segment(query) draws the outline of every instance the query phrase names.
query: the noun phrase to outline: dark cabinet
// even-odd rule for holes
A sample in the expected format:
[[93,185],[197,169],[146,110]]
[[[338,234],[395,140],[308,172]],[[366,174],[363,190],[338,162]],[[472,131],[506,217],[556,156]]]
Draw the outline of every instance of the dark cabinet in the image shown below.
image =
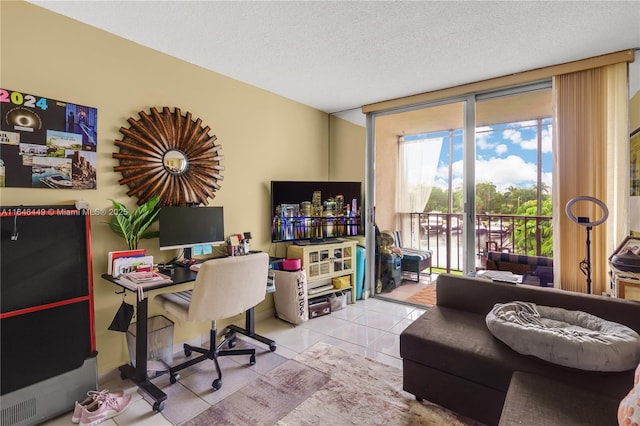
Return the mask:
[[83,400],[87,391],[96,389],[97,382],[91,259],[90,218],[86,213],[71,206],[0,207],[0,364],[3,425],[20,425],[35,424],[72,409],[75,400]]

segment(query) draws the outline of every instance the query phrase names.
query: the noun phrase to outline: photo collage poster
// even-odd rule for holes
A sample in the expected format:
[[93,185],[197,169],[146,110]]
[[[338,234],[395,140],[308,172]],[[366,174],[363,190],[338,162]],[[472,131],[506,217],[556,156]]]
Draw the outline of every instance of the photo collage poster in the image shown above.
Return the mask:
[[55,100],[7,89],[0,88],[0,187],[18,187],[68,189],[96,189],[97,151],[97,108]]

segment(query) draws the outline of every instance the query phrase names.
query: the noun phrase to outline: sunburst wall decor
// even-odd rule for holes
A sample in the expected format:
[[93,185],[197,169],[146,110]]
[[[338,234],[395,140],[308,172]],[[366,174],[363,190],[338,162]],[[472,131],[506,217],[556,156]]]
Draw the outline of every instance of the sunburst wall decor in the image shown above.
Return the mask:
[[217,139],[215,135],[209,136],[210,127],[203,127],[200,119],[193,120],[190,112],[183,116],[179,108],[174,108],[173,114],[168,107],[163,107],[161,113],[153,106],[148,114],[143,111],[139,112],[140,119],[128,118],[129,128],[120,127],[120,132],[124,135],[123,139],[114,141],[120,152],[113,154],[113,158],[118,159],[120,164],[113,169],[124,176],[118,182],[129,187],[128,196],[138,196],[137,204],[141,205],[154,195],[160,195],[160,205],[172,206],[195,204],[207,204],[207,198],[214,198],[223,178],[220,173],[225,169],[220,163],[223,157],[220,153],[221,145],[215,143]]

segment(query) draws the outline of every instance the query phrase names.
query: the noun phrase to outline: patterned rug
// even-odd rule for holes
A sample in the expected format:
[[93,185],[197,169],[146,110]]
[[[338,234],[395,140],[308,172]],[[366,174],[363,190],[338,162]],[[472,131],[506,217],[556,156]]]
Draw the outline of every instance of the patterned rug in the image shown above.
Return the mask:
[[419,402],[411,395],[402,390],[402,375],[401,370],[323,343],[318,343],[216,404],[185,424],[190,426],[201,425],[272,425],[283,426],[306,425],[439,425],[448,426],[479,425],[439,406],[426,402]]
[[436,284],[431,284],[426,287],[408,298],[407,297],[407,302],[409,302],[424,305],[428,305],[432,306],[436,304]]

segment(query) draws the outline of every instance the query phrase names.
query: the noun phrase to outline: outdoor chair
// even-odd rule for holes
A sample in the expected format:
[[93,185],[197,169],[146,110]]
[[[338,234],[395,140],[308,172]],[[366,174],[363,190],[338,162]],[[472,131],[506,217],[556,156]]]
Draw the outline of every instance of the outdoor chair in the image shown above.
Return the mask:
[[415,274],[416,278],[415,281],[409,279],[408,281],[420,282],[420,273],[429,267],[429,276],[432,272],[432,250],[423,250],[403,247],[401,239],[400,232],[394,231],[392,234],[394,238],[394,245],[400,249],[402,255],[401,266],[402,271]]

